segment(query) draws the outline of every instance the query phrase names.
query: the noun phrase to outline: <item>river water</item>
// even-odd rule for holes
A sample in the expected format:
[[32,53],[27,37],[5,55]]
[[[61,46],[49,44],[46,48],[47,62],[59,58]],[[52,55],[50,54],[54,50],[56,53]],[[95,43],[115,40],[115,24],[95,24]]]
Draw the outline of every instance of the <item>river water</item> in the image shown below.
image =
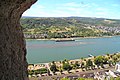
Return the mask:
[[91,54],[95,56],[100,55],[104,55],[108,53],[114,53],[120,51],[120,36],[113,36],[115,37],[93,38],[81,38],[74,40],[76,41],[64,42],[57,42],[50,40],[28,40],[26,41],[27,47],[27,59],[29,64],[32,63],[44,63],[54,61],[58,61],[66,59],[78,59],[82,57],[88,57],[88,54]]

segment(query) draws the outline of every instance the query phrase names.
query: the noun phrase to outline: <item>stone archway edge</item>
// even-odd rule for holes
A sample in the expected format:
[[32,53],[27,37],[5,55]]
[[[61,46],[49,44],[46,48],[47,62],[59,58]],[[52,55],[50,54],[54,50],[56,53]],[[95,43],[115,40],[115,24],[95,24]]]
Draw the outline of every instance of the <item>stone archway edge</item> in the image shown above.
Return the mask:
[[28,80],[27,71],[27,66],[28,66],[26,58],[26,46],[23,34],[21,25],[20,24],[20,19],[24,11],[25,11],[29,8],[31,8],[29,7],[37,1],[38,0],[0,0],[0,80]]

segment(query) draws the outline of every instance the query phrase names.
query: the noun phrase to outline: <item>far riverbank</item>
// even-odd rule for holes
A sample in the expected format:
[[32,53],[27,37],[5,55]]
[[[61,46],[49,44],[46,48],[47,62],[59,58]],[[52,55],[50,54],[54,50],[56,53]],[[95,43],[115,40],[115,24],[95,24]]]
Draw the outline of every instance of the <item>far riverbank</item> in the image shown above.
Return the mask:
[[68,38],[54,38],[46,39],[48,38],[44,39],[25,39],[28,40],[54,40],[52,41],[59,40],[67,40],[72,39],[73,40],[83,38],[83,39],[96,38],[110,38],[115,36],[102,36],[100,37],[80,37]]

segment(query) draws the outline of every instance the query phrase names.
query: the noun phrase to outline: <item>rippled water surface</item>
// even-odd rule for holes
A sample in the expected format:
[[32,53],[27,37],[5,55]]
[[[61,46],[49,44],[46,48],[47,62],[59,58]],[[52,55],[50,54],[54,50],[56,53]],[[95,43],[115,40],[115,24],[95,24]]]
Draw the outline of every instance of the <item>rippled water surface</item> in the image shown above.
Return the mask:
[[88,57],[88,54],[91,54],[95,56],[98,55],[103,55],[109,53],[113,53],[119,51],[120,51],[120,38],[118,35],[117,37],[103,38],[87,38],[85,39],[81,38],[74,40],[76,41],[66,42],[58,42],[47,40],[42,40],[44,41],[38,40],[27,40],[27,53],[28,51],[27,55],[28,63],[43,63],[53,61],[57,61],[67,59],[75,59],[83,57]]

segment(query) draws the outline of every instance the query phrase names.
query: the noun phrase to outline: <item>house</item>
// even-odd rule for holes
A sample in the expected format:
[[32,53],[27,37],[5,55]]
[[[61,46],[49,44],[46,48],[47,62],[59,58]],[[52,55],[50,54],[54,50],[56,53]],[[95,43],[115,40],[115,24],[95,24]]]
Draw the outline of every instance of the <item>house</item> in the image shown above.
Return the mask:
[[115,67],[115,70],[120,73],[120,62],[118,62]]
[[109,77],[114,77],[112,78],[120,77],[120,62],[118,62],[117,64],[116,62],[115,69],[116,70],[110,70],[107,72],[105,72],[106,76]]

